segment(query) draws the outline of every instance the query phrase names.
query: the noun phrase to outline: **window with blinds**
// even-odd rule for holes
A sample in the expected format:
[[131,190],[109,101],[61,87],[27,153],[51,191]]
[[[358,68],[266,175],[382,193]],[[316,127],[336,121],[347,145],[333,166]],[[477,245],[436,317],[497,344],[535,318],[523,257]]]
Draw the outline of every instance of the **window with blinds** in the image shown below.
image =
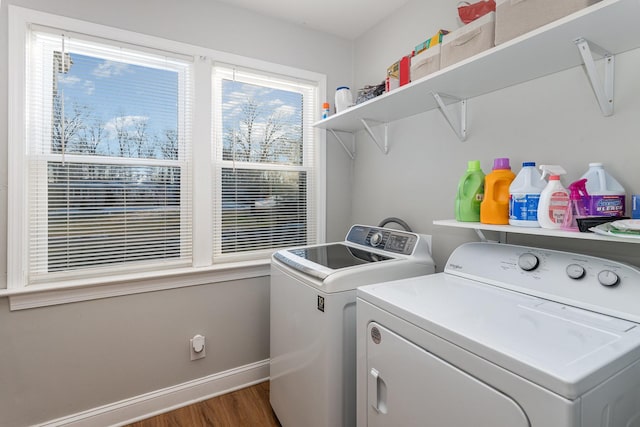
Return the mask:
[[111,292],[120,295],[134,279],[133,293],[143,281],[145,289],[184,286],[205,280],[209,283],[239,269],[250,278],[259,272],[274,249],[316,243],[324,237],[324,134],[311,126],[319,117],[319,94],[325,91],[324,75],[101,25],[11,6],[9,13],[9,71],[8,222],[7,287],[18,290],[35,284],[33,295],[40,289],[77,288],[80,300]]
[[175,55],[34,26],[30,32],[27,54],[26,118],[29,284],[73,277],[88,277],[127,271],[142,271],[191,264],[191,149],[190,124],[192,96],[190,60]]
[[316,238],[316,205],[315,182],[317,171],[315,134],[312,125],[317,104],[317,85],[294,79],[225,66],[215,66],[214,71],[214,137],[215,141],[214,202],[214,260],[248,257],[276,248],[314,243]]

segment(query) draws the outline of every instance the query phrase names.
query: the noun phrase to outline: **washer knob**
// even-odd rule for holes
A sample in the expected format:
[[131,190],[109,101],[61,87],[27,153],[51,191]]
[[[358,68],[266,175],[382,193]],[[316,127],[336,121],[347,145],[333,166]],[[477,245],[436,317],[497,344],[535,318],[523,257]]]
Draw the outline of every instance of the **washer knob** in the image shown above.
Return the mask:
[[376,247],[382,242],[383,238],[383,236],[381,232],[375,232],[370,238],[370,242],[371,246]]
[[610,287],[619,284],[620,279],[618,275],[614,272],[610,270],[603,270],[598,273],[598,280],[601,285]]
[[585,274],[585,268],[578,264],[571,264],[566,267],[566,272],[568,276],[572,279],[577,279],[575,280],[582,278]]
[[518,261],[518,265],[522,270],[527,271],[531,271],[537,268],[539,264],[539,260],[537,256],[531,253],[524,253],[519,256]]

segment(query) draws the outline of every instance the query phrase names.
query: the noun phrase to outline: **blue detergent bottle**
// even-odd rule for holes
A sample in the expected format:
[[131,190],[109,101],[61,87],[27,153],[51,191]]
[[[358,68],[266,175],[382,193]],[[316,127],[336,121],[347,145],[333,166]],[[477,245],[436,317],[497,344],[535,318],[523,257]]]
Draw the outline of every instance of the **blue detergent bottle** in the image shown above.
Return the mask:
[[536,168],[535,162],[522,162],[522,168],[512,183],[509,188],[509,224],[514,226],[529,227],[540,227],[537,214],[539,200],[540,194],[546,185],[545,181],[541,180],[541,175]]

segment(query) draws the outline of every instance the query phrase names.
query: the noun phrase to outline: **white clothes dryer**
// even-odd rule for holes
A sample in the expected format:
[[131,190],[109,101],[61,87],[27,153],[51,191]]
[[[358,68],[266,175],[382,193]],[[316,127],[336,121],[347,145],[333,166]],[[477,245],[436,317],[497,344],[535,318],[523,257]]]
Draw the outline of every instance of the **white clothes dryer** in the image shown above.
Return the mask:
[[572,253],[494,243],[468,243],[452,252],[443,273],[365,286],[357,290],[357,426],[514,427],[616,427],[640,426],[640,269],[614,261]]
[[356,287],[384,280],[390,280],[433,273],[435,269],[430,250],[431,236],[377,227],[353,225],[343,242],[317,245],[281,250],[272,257],[270,307],[270,404],[283,427],[327,427],[354,426],[356,421],[355,410],[356,388],[355,358],[356,340]]

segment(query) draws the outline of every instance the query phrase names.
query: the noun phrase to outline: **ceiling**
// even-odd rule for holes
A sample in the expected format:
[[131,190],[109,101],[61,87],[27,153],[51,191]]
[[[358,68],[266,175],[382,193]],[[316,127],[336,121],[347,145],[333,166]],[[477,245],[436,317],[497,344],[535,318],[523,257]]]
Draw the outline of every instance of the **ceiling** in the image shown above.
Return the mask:
[[408,2],[410,0],[267,0],[218,0],[225,3],[307,27],[348,39],[354,39],[361,35],[367,30],[384,19],[388,15]]

